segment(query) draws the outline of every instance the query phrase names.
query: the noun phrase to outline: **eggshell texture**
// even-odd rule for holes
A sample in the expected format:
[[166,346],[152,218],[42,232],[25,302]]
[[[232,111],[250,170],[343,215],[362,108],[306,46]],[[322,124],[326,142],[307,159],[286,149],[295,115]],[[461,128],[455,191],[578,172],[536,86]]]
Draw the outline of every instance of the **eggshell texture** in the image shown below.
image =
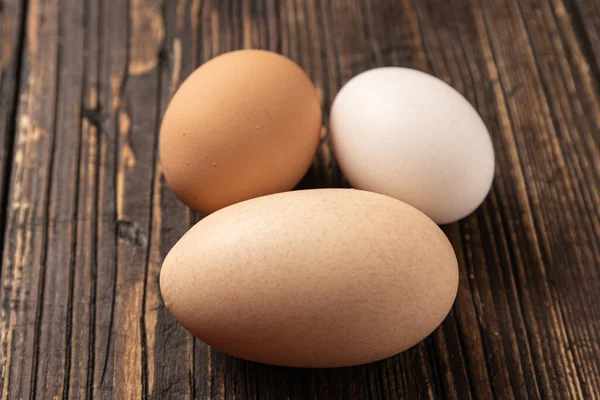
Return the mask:
[[422,211],[439,224],[449,223],[467,216],[481,204],[489,192],[494,176],[494,153],[490,136],[480,116],[464,97],[445,82],[422,72],[410,69],[390,67],[370,70],[351,79],[341,90],[334,101],[331,112],[331,138],[336,158],[345,176],[353,187],[389,195],[408,203]]
[[443,320],[451,308],[457,291],[458,277],[457,261],[450,243],[436,224],[413,207],[386,196],[350,189],[320,189],[276,194],[251,200],[222,209],[199,222],[177,243],[165,259],[160,276],[160,287],[165,304],[177,320],[193,334],[208,344],[237,357],[276,365],[310,367],[350,366],[382,359],[411,347],[429,335]]
[[240,50],[219,56],[201,66],[183,83],[170,102],[162,123],[160,139],[160,152],[162,168],[167,182],[178,198],[192,208],[207,213],[246,199],[292,189],[307,171],[318,146],[322,121],[320,102],[314,86],[304,71],[292,61],[275,53],[259,50]]

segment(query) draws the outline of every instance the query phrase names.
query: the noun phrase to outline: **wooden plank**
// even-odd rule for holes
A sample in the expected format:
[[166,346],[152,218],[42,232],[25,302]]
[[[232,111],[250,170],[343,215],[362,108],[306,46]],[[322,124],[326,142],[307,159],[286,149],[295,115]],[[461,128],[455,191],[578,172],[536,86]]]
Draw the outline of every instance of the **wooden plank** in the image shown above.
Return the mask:
[[[18,129],[16,115],[19,99],[18,95],[20,87],[21,71],[25,43],[26,3],[18,1],[2,1],[0,11],[0,194],[0,224],[3,234],[7,231],[7,209],[6,204],[9,199],[9,184],[11,172],[15,131]],[[13,325],[15,319],[13,311],[17,308],[7,293],[12,289],[12,270],[1,277],[3,285],[0,295],[0,371],[2,394],[5,399],[10,379],[10,363],[14,348],[12,339],[11,322],[10,318],[13,317]],[[3,238],[3,254],[5,243]]]
[[71,301],[72,305],[70,325],[72,329],[71,341],[67,344],[71,347],[69,361],[67,390],[71,398],[92,398],[94,394],[94,373],[97,368],[96,360],[101,358],[100,354],[96,355],[94,347],[96,341],[95,334],[98,269],[98,237],[97,228],[100,221],[113,217],[99,215],[98,210],[104,206],[98,204],[98,189],[97,180],[99,169],[99,148],[101,128],[100,106],[98,97],[99,73],[99,61],[101,38],[95,33],[99,32],[101,20],[99,2],[87,0],[84,5],[84,13],[83,22],[86,27],[84,42],[84,73],[82,81],[81,118],[78,175],[76,179],[78,184],[76,236],[74,242]]
[[[19,99],[18,94],[20,87],[21,67],[25,42],[26,3],[19,1],[8,1],[3,3],[0,12],[0,150],[0,226],[3,233],[7,230],[7,218],[6,205],[9,193],[9,184],[12,161],[15,132],[17,128],[16,112]],[[10,323],[10,317],[15,306],[10,300],[10,296],[0,294],[1,303],[0,316],[0,377],[2,377],[0,384],[3,393],[8,392],[8,384],[10,377],[10,361],[13,353],[12,334],[9,327]],[[11,290],[12,286],[2,275],[2,293]]]
[[16,0],[4,1],[0,10],[0,190],[0,225],[4,231],[6,221],[5,204],[7,199],[14,141],[14,132],[16,128],[15,116],[18,100],[19,83],[21,76],[21,70],[22,52],[24,44],[25,30],[26,3]]
[[[164,258],[170,249],[185,232],[190,225],[190,211],[178,201],[167,185],[157,162],[154,174],[154,187],[152,205],[152,225],[144,308],[147,340],[148,388],[148,396],[155,398],[190,398],[195,396],[195,381],[194,348],[196,344],[192,336],[179,325],[169,313],[160,297],[159,282],[160,267]],[[166,3],[163,12],[165,23],[165,38],[162,61],[159,66],[161,77],[159,97],[159,116],[163,113],[171,97],[177,89],[179,84],[192,72],[199,61],[197,38],[195,31],[198,27],[201,1],[182,1]]]
[[71,342],[71,374],[69,392],[70,398],[105,398],[112,393],[112,352],[114,343],[112,329],[113,325],[116,240],[115,161],[116,117],[113,109],[118,103],[118,97],[114,98],[111,76],[116,76],[123,71],[126,37],[119,37],[123,32],[125,25],[123,10],[107,2],[87,0],[85,11],[85,24],[87,28],[85,46],[85,73],[83,81],[79,175],[78,215],[85,215],[84,219],[78,218],[74,273],[72,326],[76,327]]
[[149,244],[151,240],[151,220],[153,205],[153,187],[155,179],[156,149],[159,124],[159,108],[158,95],[162,84],[159,66],[161,59],[161,48],[164,37],[164,22],[162,16],[162,2],[155,0],[132,0],[127,11],[129,36],[127,51],[127,66],[120,85],[122,94],[116,113],[118,117],[118,162],[116,178],[117,228],[119,238],[117,248],[114,323],[115,329],[113,378],[115,387],[133,398],[148,396],[148,354],[146,326],[144,308],[149,255]]
[[42,398],[61,396],[68,392],[73,331],[72,320],[73,300],[75,235],[79,218],[87,218],[77,213],[80,124],[83,74],[84,32],[84,3],[77,0],[62,0],[45,6],[57,14],[49,16],[57,22],[59,39],[56,63],[55,113],[52,131],[53,139],[50,149],[50,173],[47,183],[50,197],[46,200],[47,225],[39,228],[46,229],[45,248],[42,265],[44,278],[41,282],[43,295],[40,299],[38,324],[39,336],[36,343],[37,363],[34,379],[36,386],[31,388]]
[[122,388],[115,389],[114,377],[115,369],[115,335],[124,328],[115,324],[117,280],[117,253],[119,225],[118,192],[119,133],[121,128],[120,112],[127,83],[128,65],[128,32],[129,10],[127,2],[117,1],[101,1],[99,5],[100,24],[98,66],[99,73],[98,94],[98,108],[90,115],[98,117],[98,135],[97,190],[98,222],[96,230],[97,244],[95,261],[96,271],[96,278],[92,289],[95,299],[92,312],[95,319],[93,326],[94,357],[93,361],[93,396],[109,396],[114,392],[119,392]]
[[26,36],[26,50],[23,58],[21,88],[17,118],[17,126],[11,183],[10,206],[8,210],[2,269],[2,282],[1,303],[3,307],[2,330],[2,348],[6,350],[3,359],[3,398],[18,398],[27,397],[37,389],[40,341],[43,317],[48,241],[49,200],[50,196],[55,134],[58,85],[58,56],[59,52],[58,39],[59,23],[57,1],[49,2],[31,1],[28,8]]

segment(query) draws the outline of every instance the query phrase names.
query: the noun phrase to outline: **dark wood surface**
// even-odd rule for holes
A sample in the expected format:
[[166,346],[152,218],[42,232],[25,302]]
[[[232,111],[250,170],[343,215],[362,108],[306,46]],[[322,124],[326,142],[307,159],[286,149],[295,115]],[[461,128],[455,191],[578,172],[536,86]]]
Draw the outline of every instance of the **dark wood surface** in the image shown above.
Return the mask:
[[[116,0],[0,0],[0,226],[3,235],[0,298],[0,386],[3,399],[117,398],[358,399],[429,398],[440,399],[600,399],[600,2],[596,0]],[[159,267],[168,250],[199,217],[176,200],[164,182],[157,157],[157,137],[161,116],[176,87],[196,66],[222,52],[248,46],[283,52],[307,70],[319,89],[326,116],[336,92],[353,75],[375,66],[400,65],[428,71],[451,83],[476,106],[490,129],[497,156],[496,179],[489,198],[474,215],[444,228],[458,254],[461,281],[457,301],[449,317],[431,337],[403,354],[372,364],[350,368],[325,370],[277,368],[238,360],[211,349],[191,337],[165,310],[158,288]],[[325,129],[321,149],[301,187],[346,186],[334,162]]]

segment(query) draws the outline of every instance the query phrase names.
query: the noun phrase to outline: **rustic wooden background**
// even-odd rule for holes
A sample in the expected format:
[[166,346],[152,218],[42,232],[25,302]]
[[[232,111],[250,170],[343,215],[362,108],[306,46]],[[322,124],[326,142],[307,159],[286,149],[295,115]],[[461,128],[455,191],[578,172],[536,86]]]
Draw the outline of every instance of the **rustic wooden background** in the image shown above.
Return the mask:
[[[114,398],[360,399],[425,398],[441,399],[600,398],[600,2],[596,0],[224,0],[0,0],[0,228],[3,235],[0,298],[0,385],[3,399]],[[346,369],[321,370],[276,368],[231,358],[196,341],[175,322],[161,302],[157,280],[162,259],[174,243],[200,217],[180,204],[166,186],[157,159],[157,135],[162,113],[179,83],[199,64],[222,52],[244,47],[259,47],[281,52],[305,67],[318,87],[326,114],[340,86],[355,74],[374,66],[403,65],[428,71],[451,83],[475,105],[490,128],[497,155],[496,180],[488,200],[473,216],[444,228],[459,255],[461,283],[456,305],[440,329],[417,347],[384,361]],[[301,187],[346,185],[334,162],[324,130],[323,146]]]

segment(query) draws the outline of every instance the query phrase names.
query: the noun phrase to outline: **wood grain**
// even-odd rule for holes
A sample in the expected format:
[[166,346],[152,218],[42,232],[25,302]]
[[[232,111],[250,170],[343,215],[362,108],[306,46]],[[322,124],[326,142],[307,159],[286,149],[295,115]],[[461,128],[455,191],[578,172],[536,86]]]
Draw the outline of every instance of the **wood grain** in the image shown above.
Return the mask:
[[[3,398],[175,398],[256,399],[305,398],[590,399],[600,398],[600,5],[596,0],[331,0],[0,0],[0,226],[3,232],[0,302],[0,385]],[[162,260],[172,246],[201,216],[182,205],[167,187],[158,161],[157,140],[163,111],[181,82],[199,65],[220,53],[241,48],[262,48],[279,52],[301,64],[316,84],[324,110],[322,142],[312,167],[298,187],[348,187],[336,164],[328,139],[328,112],[335,95],[349,78],[369,68],[393,64],[428,71],[455,86],[479,111],[490,130],[497,156],[495,183],[487,200],[472,216],[443,228],[455,248],[460,266],[460,288],[455,307],[439,329],[424,342],[395,357],[364,366],[324,370],[280,368],[238,360],[221,353],[192,338],[168,313],[160,297],[158,278]]]

